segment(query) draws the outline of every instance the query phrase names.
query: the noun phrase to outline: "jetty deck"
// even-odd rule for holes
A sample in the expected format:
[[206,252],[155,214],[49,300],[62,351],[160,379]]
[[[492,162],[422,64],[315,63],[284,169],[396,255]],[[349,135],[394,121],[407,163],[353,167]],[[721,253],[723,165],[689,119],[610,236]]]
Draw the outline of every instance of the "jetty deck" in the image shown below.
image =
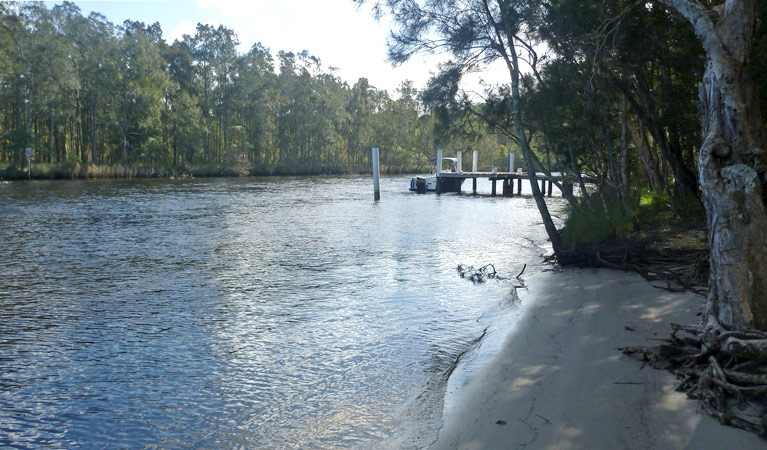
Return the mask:
[[[501,181],[502,187],[502,196],[514,196],[514,182],[516,179],[517,194],[521,196],[523,180],[531,180],[527,172],[448,172],[441,171],[436,174],[437,179],[472,179],[472,191],[475,195],[477,191],[477,178],[487,178],[492,182],[491,196],[497,196],[497,183]],[[549,176],[541,173],[535,175],[535,179],[541,182],[541,191],[550,197],[552,196],[553,186],[553,181],[561,181],[564,177],[559,173],[553,173]],[[583,178],[584,182],[592,184],[599,183],[596,178],[584,176]],[[439,187],[441,183],[437,182],[437,193],[440,194]]]

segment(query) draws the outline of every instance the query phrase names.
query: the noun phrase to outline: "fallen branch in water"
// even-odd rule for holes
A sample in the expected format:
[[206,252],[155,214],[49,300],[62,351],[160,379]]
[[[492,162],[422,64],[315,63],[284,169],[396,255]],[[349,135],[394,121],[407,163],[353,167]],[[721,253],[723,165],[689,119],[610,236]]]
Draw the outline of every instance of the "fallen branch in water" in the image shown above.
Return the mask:
[[521,282],[520,278],[525,271],[526,269],[526,264],[524,264],[522,269],[518,275],[517,274],[516,279],[520,280]]
[[504,279],[496,274],[497,272],[493,264],[488,264],[477,269],[470,265],[458,264],[457,270],[461,278],[466,278],[476,284],[479,283],[483,283],[488,279]]
[[[476,284],[483,283],[489,279],[494,279],[499,281],[508,280],[511,278],[499,275],[493,264],[487,264],[479,268],[469,265],[459,264],[457,267],[457,272],[461,278],[465,278]],[[521,286],[515,286],[515,288],[524,287],[524,281],[521,277],[525,271],[527,266],[525,263],[522,269],[515,278],[521,282]]]

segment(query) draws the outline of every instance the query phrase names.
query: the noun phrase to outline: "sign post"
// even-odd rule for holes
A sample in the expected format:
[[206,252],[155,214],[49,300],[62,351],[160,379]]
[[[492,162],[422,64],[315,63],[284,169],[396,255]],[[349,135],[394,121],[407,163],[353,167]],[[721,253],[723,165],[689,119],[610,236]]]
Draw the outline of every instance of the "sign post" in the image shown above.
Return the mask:
[[31,163],[32,149],[28,147],[26,148],[25,149],[25,153],[26,157],[28,160],[28,180],[31,180]]

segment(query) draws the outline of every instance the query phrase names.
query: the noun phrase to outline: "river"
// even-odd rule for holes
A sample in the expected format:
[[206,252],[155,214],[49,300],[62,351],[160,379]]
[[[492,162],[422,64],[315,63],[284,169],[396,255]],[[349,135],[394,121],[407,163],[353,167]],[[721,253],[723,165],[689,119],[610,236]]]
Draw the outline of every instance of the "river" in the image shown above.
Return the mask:
[[[444,411],[458,395],[462,384],[493,349],[523,307],[512,294],[511,281],[493,281],[476,286],[457,276],[456,265],[493,263],[501,274],[514,277],[528,263],[525,278],[539,270],[547,239],[531,197],[493,198],[488,196],[415,194],[407,191],[409,177],[383,177],[381,202],[373,202],[370,177],[276,178],[3,182],[0,190],[0,447],[101,448],[409,448],[427,446],[436,436]],[[480,182],[480,190],[489,193],[489,182]],[[555,198],[551,203],[558,212],[563,202]],[[451,372],[460,354],[459,370]]]

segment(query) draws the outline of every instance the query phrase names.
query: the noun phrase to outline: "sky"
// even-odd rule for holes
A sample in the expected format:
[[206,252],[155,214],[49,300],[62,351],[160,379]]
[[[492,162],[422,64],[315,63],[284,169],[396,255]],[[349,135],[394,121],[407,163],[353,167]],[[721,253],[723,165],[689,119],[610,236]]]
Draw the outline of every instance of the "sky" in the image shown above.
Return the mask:
[[[365,76],[372,85],[393,93],[404,80],[412,80],[418,88],[423,87],[441,60],[446,60],[447,56],[419,56],[398,67],[393,67],[387,60],[386,41],[391,25],[386,17],[377,23],[368,7],[359,7],[350,0],[123,0],[102,1],[74,1],[84,15],[97,11],[117,25],[128,19],[148,23],[160,22],[165,40],[170,43],[186,34],[193,34],[197,23],[204,23],[216,26],[221,24],[233,30],[238,36],[240,43],[239,52],[245,52],[255,43],[259,42],[274,54],[281,50],[297,52],[304,50],[321,59],[324,68],[336,67],[338,76],[350,84]],[[465,89],[481,92],[480,78],[490,82],[502,81],[506,75],[502,67],[496,65],[492,69],[470,76],[464,84]],[[59,2],[46,2],[51,6]]]

